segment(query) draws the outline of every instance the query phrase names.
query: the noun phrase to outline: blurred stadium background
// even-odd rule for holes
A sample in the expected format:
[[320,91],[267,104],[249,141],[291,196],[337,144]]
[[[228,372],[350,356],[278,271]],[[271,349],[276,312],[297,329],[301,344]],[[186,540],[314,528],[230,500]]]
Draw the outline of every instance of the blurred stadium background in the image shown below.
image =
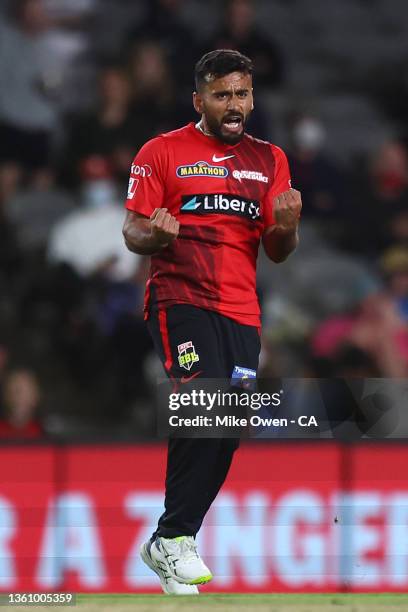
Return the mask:
[[[255,60],[255,108],[249,131],[284,148],[289,157],[295,187],[302,192],[304,205],[300,249],[282,266],[273,266],[260,257],[259,292],[264,314],[261,371],[264,377],[353,377],[406,379],[408,368],[408,54],[408,12],[404,0],[206,0],[0,0],[0,448],[2,533],[0,589],[75,587],[79,591],[133,591],[155,588],[137,559],[137,545],[160,512],[165,451],[155,432],[154,385],[160,369],[142,320],[142,302],[148,262],[125,251],[121,234],[129,167],[138,148],[150,137],[195,119],[191,100],[193,64],[207,49],[237,48]],[[216,520],[204,533],[203,550],[214,557],[220,578],[209,590],[406,590],[408,586],[407,487],[403,469],[408,452],[405,445],[360,447],[329,442],[285,445],[281,440],[278,445],[245,446],[220,503]],[[261,548],[269,530],[275,528],[277,567],[268,567],[271,551]],[[241,525],[252,524],[250,556],[236,543]],[[222,558],[213,546],[223,532],[228,554]],[[290,514],[275,519],[267,514],[278,504]],[[333,522],[340,506],[347,518]],[[300,518],[290,507],[307,508]],[[295,545],[300,532],[304,537],[299,551]],[[214,538],[210,530],[224,524]]]

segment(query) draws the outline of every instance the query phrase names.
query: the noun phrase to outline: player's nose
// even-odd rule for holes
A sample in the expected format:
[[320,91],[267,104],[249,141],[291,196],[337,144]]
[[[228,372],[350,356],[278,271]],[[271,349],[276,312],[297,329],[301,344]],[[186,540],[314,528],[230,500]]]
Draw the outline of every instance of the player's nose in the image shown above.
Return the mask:
[[228,110],[233,111],[239,111],[241,107],[240,106],[240,101],[238,97],[234,95],[234,96],[229,97],[227,107]]

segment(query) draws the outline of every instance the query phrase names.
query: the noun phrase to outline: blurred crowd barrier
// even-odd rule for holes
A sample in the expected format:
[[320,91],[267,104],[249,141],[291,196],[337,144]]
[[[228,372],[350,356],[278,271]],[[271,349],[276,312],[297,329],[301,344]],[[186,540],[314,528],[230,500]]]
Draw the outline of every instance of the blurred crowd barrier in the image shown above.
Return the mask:
[[[405,467],[408,459],[408,446],[402,443],[341,444],[329,441],[309,443],[295,442],[246,444],[238,451],[225,486],[209,512],[197,537],[201,551],[215,577],[201,592],[406,592],[408,587],[408,492]],[[166,461],[165,447],[161,445],[10,446],[0,450],[1,493],[0,502],[0,592],[122,592],[137,593],[158,592],[157,577],[141,562],[139,547],[151,534],[163,509],[163,477]]]

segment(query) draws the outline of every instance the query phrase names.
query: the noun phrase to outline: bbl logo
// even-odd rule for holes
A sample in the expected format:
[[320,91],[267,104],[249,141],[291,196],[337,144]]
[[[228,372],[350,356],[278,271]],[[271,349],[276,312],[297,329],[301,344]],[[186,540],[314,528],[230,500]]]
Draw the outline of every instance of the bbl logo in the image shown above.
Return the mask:
[[182,344],[178,345],[177,350],[178,348],[178,359],[179,365],[189,371],[195,362],[199,361],[199,356],[196,352],[192,341],[189,341]]

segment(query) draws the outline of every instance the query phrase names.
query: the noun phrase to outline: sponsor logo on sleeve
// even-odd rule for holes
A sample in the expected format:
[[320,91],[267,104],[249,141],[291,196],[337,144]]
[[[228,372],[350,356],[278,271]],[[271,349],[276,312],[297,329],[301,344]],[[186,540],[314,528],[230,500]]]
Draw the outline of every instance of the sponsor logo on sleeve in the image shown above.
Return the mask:
[[228,169],[224,166],[216,166],[212,165],[207,162],[203,161],[199,161],[193,164],[181,165],[176,168],[176,175],[180,178],[208,177],[215,178],[224,178],[228,176]]
[[139,183],[139,179],[132,177],[130,177],[128,186],[128,190],[127,199],[133,199],[134,196],[138,185]]
[[152,169],[150,165],[148,164],[139,165],[137,164],[132,164],[131,169],[131,175],[142,178],[149,177],[152,175]]
[[179,212],[186,214],[223,214],[243,217],[255,221],[261,219],[260,208],[260,204],[258,201],[245,198],[232,194],[199,194],[195,195],[182,196],[182,205]]
[[139,184],[140,179],[147,178],[152,175],[152,167],[148,164],[141,164],[143,165],[133,163],[131,167],[130,179],[129,179],[127,199],[133,199],[136,191]]

